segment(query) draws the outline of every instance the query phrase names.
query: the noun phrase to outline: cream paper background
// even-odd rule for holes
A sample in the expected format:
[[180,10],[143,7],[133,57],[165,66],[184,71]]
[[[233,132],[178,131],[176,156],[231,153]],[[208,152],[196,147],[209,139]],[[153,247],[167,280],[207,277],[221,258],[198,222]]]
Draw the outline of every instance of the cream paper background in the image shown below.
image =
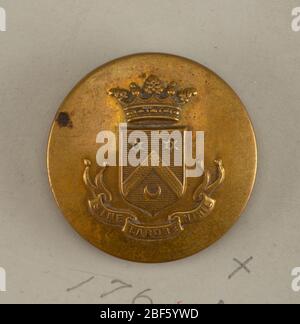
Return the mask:
[[[300,34],[291,30],[291,12],[300,2],[291,0],[91,0],[0,0],[0,6],[7,10],[7,32],[0,32],[0,266],[5,268],[7,273],[7,293],[0,292],[0,303],[131,303],[137,294],[151,288],[146,294],[156,303],[218,303],[221,299],[226,303],[300,303],[300,294],[291,290],[291,270],[300,264],[300,190],[299,186],[300,164],[299,146],[300,142]],[[53,118],[60,103],[77,81],[96,67],[112,59],[131,53],[160,51],[189,57],[211,68],[228,82],[239,94],[247,107],[256,131],[259,150],[259,167],[257,181],[253,195],[246,211],[232,231],[214,245],[200,254],[174,263],[148,265],[131,263],[116,259],[97,250],[79,237],[67,223],[56,206],[48,185],[45,157],[48,133]],[[251,274],[242,269],[229,281],[228,276],[238,267],[233,258],[244,261],[250,257],[254,259],[248,264]],[[101,298],[105,294],[119,286],[110,283],[114,278],[133,286]]]

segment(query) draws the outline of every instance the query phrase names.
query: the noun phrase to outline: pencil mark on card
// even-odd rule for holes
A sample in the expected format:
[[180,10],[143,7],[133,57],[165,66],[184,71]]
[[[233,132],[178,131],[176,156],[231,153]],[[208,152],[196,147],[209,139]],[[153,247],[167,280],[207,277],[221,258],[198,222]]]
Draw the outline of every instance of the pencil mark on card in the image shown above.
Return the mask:
[[67,289],[67,290],[65,291],[70,292],[79,288],[95,279],[94,275],[93,277],[91,277],[88,279],[80,283],[73,287]]
[[141,292],[132,300],[132,304],[137,304],[138,299],[139,300],[142,301],[143,299],[144,303],[142,304],[145,304],[145,301],[149,301],[147,302],[152,305],[153,304],[153,300],[145,293],[147,293],[151,291],[151,289],[147,289]]
[[238,264],[238,266],[228,277],[229,280],[233,278],[236,274],[242,270],[244,270],[249,274],[251,273],[250,269],[246,266],[253,260],[253,257],[251,257],[246,260],[247,261],[242,262],[236,258],[235,258],[232,260]]
[[104,293],[99,297],[102,298],[106,297],[120,290],[128,288],[132,288],[132,285],[126,283],[121,280],[117,279],[113,280],[111,282],[112,285],[117,284],[119,284],[119,286],[112,290],[106,293]]

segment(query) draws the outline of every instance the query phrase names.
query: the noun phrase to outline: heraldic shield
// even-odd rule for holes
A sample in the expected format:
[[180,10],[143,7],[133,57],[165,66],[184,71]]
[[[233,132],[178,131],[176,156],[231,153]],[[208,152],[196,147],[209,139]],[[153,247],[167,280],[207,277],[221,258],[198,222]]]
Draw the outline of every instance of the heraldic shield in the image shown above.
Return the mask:
[[[215,160],[215,167],[218,171],[213,173],[209,170],[205,170],[202,180],[192,196],[193,203],[190,210],[186,211],[181,210],[177,203],[185,197],[187,185],[186,154],[186,133],[187,127],[181,124],[183,106],[188,103],[198,93],[193,87],[180,90],[175,82],[163,83],[157,76],[148,76],[142,88],[135,83],[130,83],[130,90],[118,88],[114,88],[109,91],[109,95],[117,99],[123,107],[126,124],[120,125],[119,158],[119,191],[124,201],[128,206],[123,209],[115,206],[112,194],[104,180],[104,173],[110,166],[103,166],[94,179],[91,175],[91,163],[88,159],[84,161],[85,167],[83,178],[84,182],[92,195],[88,202],[90,212],[100,223],[121,228],[123,234],[136,240],[152,241],[169,239],[180,234],[189,225],[200,222],[210,214],[215,206],[216,202],[211,196],[216,189],[222,184],[225,178],[225,171],[222,160]],[[150,222],[144,222],[141,217],[141,213],[149,218]]]
[[[127,202],[143,211],[150,216],[156,216],[164,209],[174,204],[184,195],[186,187],[186,179],[184,151],[184,132],[187,127],[179,126],[167,127],[163,124],[156,126],[151,126],[143,125],[143,131],[148,137],[146,142],[150,144],[141,143],[136,144],[137,150],[148,150],[143,155],[148,157],[145,162],[136,167],[129,166],[120,166],[120,190],[123,197]],[[161,134],[157,147],[152,147],[151,142],[151,133]],[[128,130],[128,136],[137,129],[132,124]],[[127,156],[130,150],[135,150],[134,145],[127,147]],[[158,162],[154,167],[151,162],[154,160]],[[176,163],[176,159],[181,163]]]

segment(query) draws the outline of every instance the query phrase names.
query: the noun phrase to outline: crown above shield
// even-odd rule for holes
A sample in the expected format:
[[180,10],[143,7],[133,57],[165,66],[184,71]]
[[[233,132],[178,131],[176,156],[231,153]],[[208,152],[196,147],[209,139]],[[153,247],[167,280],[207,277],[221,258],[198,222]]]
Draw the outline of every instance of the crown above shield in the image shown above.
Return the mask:
[[131,83],[129,89],[114,88],[109,90],[108,94],[116,98],[122,106],[124,110],[127,122],[131,122],[145,120],[162,120],[176,122],[180,120],[182,115],[183,106],[190,102],[191,98],[197,95],[197,92],[195,88],[191,88],[179,89],[175,82],[167,83],[162,82],[157,76],[151,75],[145,81],[142,87],[135,83]]

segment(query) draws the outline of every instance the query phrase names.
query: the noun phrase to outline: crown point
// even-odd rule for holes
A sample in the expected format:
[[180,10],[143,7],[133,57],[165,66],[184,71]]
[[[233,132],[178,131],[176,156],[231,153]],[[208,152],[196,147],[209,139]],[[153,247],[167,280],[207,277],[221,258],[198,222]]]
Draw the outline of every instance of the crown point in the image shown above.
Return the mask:
[[196,89],[194,88],[189,88],[182,90],[177,93],[178,97],[180,102],[184,104],[189,102],[191,98],[198,95],[198,93]]
[[172,82],[168,85],[167,90],[167,94],[170,96],[175,96],[176,94],[177,83],[176,82]]
[[137,97],[141,95],[142,89],[135,83],[131,83],[130,85],[130,89],[133,96]]
[[144,88],[143,89],[146,94],[151,95],[155,94],[159,95],[163,93],[164,89],[162,83],[158,77],[153,75],[150,75],[146,80],[144,84]]
[[108,92],[109,95],[114,97],[120,101],[122,103],[129,103],[130,101],[131,96],[131,92],[130,92],[127,90],[119,88],[112,88],[114,89],[110,89]]

